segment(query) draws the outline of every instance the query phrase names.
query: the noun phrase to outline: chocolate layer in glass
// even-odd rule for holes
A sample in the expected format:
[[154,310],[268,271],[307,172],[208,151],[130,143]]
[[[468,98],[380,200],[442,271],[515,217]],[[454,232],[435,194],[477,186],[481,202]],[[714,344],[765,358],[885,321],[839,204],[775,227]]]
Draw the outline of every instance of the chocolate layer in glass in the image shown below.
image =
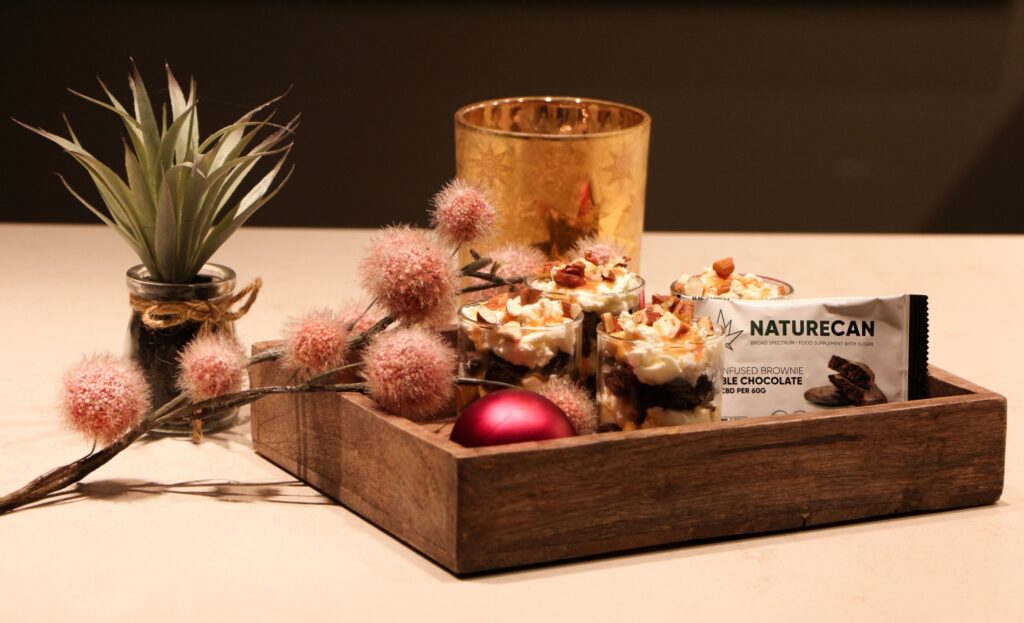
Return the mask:
[[493,385],[461,386],[457,406],[459,412],[477,398],[503,388],[498,383],[508,384],[536,391],[544,384],[556,377],[578,380],[583,315],[577,305],[541,297],[538,291],[525,289],[513,294],[503,293],[486,301],[465,305],[460,310],[458,343],[460,376],[497,382]]
[[724,333],[706,317],[693,320],[692,306],[681,310],[685,303],[670,297],[664,305],[655,304],[632,314],[623,314],[617,317],[604,316],[598,328],[597,348],[599,357],[597,387],[601,431],[630,430],[660,426],[712,422],[721,420],[720,398],[723,369]]

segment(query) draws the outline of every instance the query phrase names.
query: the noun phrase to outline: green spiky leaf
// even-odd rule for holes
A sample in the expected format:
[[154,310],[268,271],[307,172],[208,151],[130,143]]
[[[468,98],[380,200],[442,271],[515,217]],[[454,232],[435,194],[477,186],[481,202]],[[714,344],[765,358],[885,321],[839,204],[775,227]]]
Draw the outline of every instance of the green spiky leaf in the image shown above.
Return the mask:
[[[136,253],[155,280],[171,283],[189,283],[215,252],[247,219],[278,193],[291,176],[291,171],[277,181],[290,152],[298,117],[283,125],[272,123],[273,111],[257,116],[285,96],[276,97],[246,113],[234,123],[211,133],[204,141],[200,136],[196,85],[191,79],[187,96],[167,66],[168,102],[161,105],[161,121],[158,125],[151,99],[133,62],[129,78],[133,109],[130,114],[101,79],[99,84],[109,103],[73,90],[73,94],[116,115],[123,124],[128,141],[124,141],[124,178],[89,153],[81,144],[66,117],[67,138],[17,122],[24,127],[58,145],[86,170],[103,204],[93,204],[60,178],[70,194],[122,237]],[[272,169],[253,184],[247,180],[258,165],[268,159],[276,159]]]

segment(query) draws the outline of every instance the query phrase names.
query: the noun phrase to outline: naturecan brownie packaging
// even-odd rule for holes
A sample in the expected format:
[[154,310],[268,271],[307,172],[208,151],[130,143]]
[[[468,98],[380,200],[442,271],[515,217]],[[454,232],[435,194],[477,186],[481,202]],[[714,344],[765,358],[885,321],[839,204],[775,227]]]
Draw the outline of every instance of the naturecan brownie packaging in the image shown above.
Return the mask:
[[919,294],[881,297],[799,299],[764,301],[751,301],[708,298],[694,298],[696,313],[710,316],[725,332],[724,375],[722,383],[722,420],[816,411],[841,407],[870,405],[927,397],[927,348],[928,332],[927,297]]

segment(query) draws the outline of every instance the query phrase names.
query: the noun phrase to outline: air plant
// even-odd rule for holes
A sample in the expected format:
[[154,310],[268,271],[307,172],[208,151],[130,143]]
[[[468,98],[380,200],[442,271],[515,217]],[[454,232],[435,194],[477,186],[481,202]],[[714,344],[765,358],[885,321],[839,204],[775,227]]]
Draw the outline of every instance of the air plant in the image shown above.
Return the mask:
[[[117,115],[123,123],[129,141],[124,142],[124,177],[92,155],[81,143],[65,116],[68,138],[18,122],[22,126],[57,144],[87,171],[106,210],[97,208],[59,175],[68,192],[131,245],[155,282],[188,284],[223,243],[262,206],[277,194],[291,176],[291,168],[282,179],[278,179],[292,146],[291,139],[298,124],[298,116],[281,125],[272,122],[273,112],[258,119],[256,115],[281,99],[282,95],[255,108],[233,123],[200,140],[196,83],[191,79],[187,98],[168,65],[167,76],[170,110],[163,104],[159,121],[137,68],[133,65],[128,81],[134,103],[131,115],[100,79],[99,83],[109,103],[72,90],[74,94]],[[243,193],[243,185],[261,160],[277,159],[271,170]]]
[[[435,232],[402,226],[387,228],[373,238],[359,267],[367,291],[375,297],[372,305],[351,304],[341,311],[312,310],[284,324],[284,344],[246,359],[233,339],[223,336],[200,336],[181,354],[180,394],[151,411],[141,374],[111,355],[95,356],[72,368],[64,380],[64,410],[67,423],[97,445],[82,458],[47,472],[12,493],[0,497],[0,515],[33,503],[78,482],[150,431],[169,422],[191,421],[194,426],[228,408],[244,406],[269,395],[323,392],[358,392],[367,394],[393,413],[419,421],[436,416],[452,401],[455,384],[481,384],[481,379],[456,378],[456,352],[429,328],[439,320],[454,315],[457,295],[493,288],[516,288],[526,277],[503,272],[499,261],[471,252],[472,262],[455,269],[452,249],[442,245],[469,242],[469,237],[437,236]],[[276,359],[306,376],[293,384],[241,389],[242,369]],[[561,385],[550,395],[569,412],[579,431],[591,431],[595,426],[594,410],[580,389]],[[440,231],[456,232],[465,221],[460,211],[437,210],[434,222]],[[504,256],[511,267],[532,269],[538,258],[522,249],[509,248]],[[336,383],[337,373],[361,367],[362,382]],[[483,204],[473,207],[484,221],[492,207]],[[461,184],[449,185],[471,194],[478,192]],[[295,127],[291,122],[274,133],[289,132]],[[458,280],[470,278],[473,284],[458,288]],[[81,162],[88,162],[80,153],[70,152]],[[189,175],[196,175],[196,165],[191,165]]]

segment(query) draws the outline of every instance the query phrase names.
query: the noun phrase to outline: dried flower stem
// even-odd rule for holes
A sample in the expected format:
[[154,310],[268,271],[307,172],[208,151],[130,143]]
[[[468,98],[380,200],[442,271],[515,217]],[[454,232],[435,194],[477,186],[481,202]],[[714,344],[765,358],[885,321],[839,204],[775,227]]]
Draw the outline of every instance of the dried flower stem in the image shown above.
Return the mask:
[[[160,425],[172,420],[182,418],[195,420],[207,417],[221,410],[249,404],[267,395],[312,392],[365,392],[365,386],[359,383],[341,384],[318,384],[319,380],[353,365],[349,364],[330,371],[297,385],[275,386],[244,390],[192,404],[184,394],[179,395],[153,412],[110,444],[98,451],[93,451],[81,458],[68,464],[55,468],[33,480],[23,487],[7,495],[0,497],[0,515],[40,500],[49,494],[76,483],[109,461],[143,435]],[[270,349],[249,359],[248,366],[279,358],[284,352],[280,349]]]
[[[53,469],[36,478],[21,488],[0,498],[0,515],[40,500],[53,493],[78,482],[113,458],[142,436],[162,424],[175,419],[200,420],[224,409],[247,405],[268,395],[319,392],[366,392],[366,386],[361,383],[321,384],[321,382],[338,372],[360,366],[362,361],[344,365],[314,376],[300,384],[267,387],[244,390],[193,403],[182,393],[151,413],[111,443],[98,451],[93,447],[88,454],[75,461]],[[474,255],[476,259],[460,269],[461,275],[484,280],[488,283],[461,289],[465,293],[502,285],[511,285],[524,281],[522,277],[508,279],[479,271],[492,263],[491,258]],[[366,346],[372,337],[386,329],[396,321],[387,315],[371,327],[349,341],[350,350],[357,351]],[[284,347],[274,347],[249,358],[246,367],[279,359],[285,355]],[[507,383],[477,379],[459,378],[455,382],[461,385],[491,385],[515,388]]]
[[494,380],[463,377],[460,377],[455,380],[458,385],[471,386],[496,386],[509,389],[522,389],[522,387],[516,385]]
[[386,316],[380,320],[361,334],[350,340],[348,345],[350,352],[355,352],[360,350],[365,347],[373,336],[383,331],[396,321],[391,316]]

